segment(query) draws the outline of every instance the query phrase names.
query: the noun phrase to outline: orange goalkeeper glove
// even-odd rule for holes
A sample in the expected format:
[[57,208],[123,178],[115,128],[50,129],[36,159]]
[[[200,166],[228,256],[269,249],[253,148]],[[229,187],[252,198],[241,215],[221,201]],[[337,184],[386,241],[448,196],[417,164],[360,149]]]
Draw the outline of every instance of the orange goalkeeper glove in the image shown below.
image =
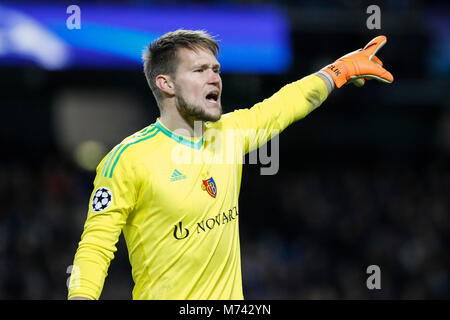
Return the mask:
[[352,52],[340,58],[333,63],[323,68],[319,72],[332,79],[335,85],[339,88],[350,81],[359,87],[365,84],[365,80],[374,79],[382,82],[389,83],[393,83],[393,76],[390,72],[383,68],[383,64],[380,59],[375,56],[379,49],[381,49],[387,41],[386,36],[378,36],[370,41],[365,47]]

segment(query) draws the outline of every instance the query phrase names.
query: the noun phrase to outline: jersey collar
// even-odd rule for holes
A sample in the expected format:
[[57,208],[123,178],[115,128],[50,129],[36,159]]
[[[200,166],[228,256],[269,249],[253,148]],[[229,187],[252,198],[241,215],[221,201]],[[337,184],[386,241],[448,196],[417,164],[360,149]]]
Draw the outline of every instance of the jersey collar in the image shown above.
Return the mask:
[[193,140],[190,139],[192,138],[182,136],[175,133],[171,131],[161,123],[160,119],[158,118],[156,122],[154,124],[161,132],[173,140],[184,145],[192,148],[198,150],[202,147],[204,140],[204,138],[198,139],[197,141]]

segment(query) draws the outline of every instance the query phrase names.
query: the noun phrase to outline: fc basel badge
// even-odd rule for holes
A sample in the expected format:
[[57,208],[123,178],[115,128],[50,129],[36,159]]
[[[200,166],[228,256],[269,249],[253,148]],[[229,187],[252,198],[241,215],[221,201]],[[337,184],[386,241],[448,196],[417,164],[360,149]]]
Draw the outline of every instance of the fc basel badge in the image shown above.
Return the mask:
[[202,179],[202,190],[207,191],[208,194],[213,198],[215,198],[217,194],[217,189],[216,184],[213,178],[211,177],[208,179]]

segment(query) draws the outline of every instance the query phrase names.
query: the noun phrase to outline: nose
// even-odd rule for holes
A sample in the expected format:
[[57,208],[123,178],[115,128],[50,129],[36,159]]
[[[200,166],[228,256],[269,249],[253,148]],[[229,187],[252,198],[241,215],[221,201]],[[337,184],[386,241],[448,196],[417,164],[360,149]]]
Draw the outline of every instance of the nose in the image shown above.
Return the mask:
[[221,80],[221,79],[220,75],[212,70],[211,69],[211,74],[208,80],[209,85],[210,84],[219,85]]

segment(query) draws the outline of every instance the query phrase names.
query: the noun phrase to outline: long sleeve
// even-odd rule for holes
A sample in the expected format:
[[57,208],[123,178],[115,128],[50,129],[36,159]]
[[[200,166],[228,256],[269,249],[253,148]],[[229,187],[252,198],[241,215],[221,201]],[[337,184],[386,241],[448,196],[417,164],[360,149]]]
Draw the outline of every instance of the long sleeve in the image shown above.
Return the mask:
[[110,262],[114,257],[114,253],[117,249],[116,244],[129,214],[133,210],[137,196],[137,185],[132,164],[125,154],[121,154],[127,144],[119,144],[103,159],[97,168],[97,173],[94,183],[94,189],[90,198],[89,209],[83,232],[74,259],[68,294],[69,299],[76,296],[85,297],[92,299],[99,299]]
[[325,101],[328,95],[325,83],[318,77],[314,75],[309,75],[297,81],[286,85],[268,99],[256,104],[251,109],[240,109],[224,115],[226,121],[232,122],[234,127],[239,130],[239,133],[244,141],[244,153],[250,152],[261,146],[269,140],[275,135],[280,133],[291,124],[303,118]]

